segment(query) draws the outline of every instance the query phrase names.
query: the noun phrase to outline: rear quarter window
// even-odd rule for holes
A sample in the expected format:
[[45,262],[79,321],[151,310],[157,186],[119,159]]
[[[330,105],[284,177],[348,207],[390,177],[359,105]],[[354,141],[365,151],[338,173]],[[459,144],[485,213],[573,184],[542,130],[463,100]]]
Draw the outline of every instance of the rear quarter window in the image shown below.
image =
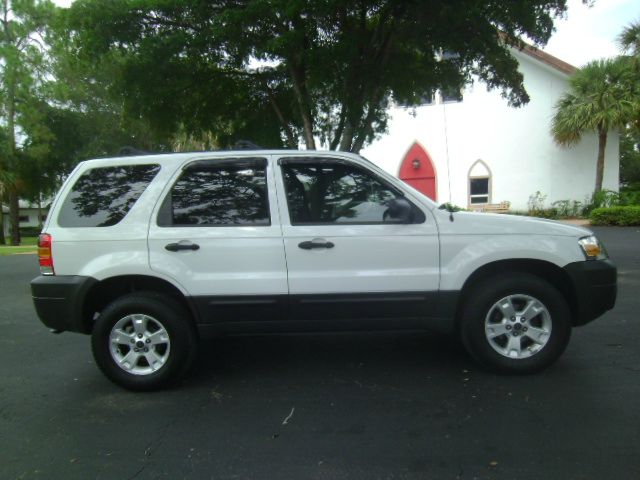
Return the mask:
[[58,224],[62,227],[106,227],[115,225],[121,221],[128,213],[159,171],[161,167],[155,163],[144,165],[129,165],[93,168],[84,172],[76,181],[62,204],[58,218]]

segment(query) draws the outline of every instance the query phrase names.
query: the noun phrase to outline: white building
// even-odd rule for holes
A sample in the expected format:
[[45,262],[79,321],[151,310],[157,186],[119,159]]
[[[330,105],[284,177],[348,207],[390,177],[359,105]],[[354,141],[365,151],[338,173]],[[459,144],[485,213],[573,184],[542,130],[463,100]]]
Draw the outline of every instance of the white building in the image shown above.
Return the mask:
[[[389,133],[361,151],[362,155],[391,173],[402,178],[440,203],[448,202],[464,207],[510,202],[511,210],[527,210],[529,197],[537,192],[546,197],[545,207],[559,200],[588,201],[594,189],[597,153],[597,139],[595,134],[587,134],[577,146],[569,148],[557,146],[549,132],[556,102],[568,88],[568,78],[576,70],[572,66],[537,49],[529,47],[524,50],[512,50],[519,63],[525,86],[531,100],[522,108],[509,107],[498,91],[488,91],[483,83],[477,82],[464,90],[461,101],[444,99],[437,93],[430,103],[414,108],[394,107],[390,113]],[[619,176],[619,132],[610,132],[606,149],[603,188],[617,191]]]
[[[42,208],[39,210],[37,204],[28,202],[28,201],[20,199],[19,202],[19,224],[20,228],[27,227],[38,227],[45,221],[50,201],[42,204]],[[8,205],[1,205],[4,216],[4,229],[5,235],[10,235],[10,222]],[[42,217],[40,222],[38,216]]]

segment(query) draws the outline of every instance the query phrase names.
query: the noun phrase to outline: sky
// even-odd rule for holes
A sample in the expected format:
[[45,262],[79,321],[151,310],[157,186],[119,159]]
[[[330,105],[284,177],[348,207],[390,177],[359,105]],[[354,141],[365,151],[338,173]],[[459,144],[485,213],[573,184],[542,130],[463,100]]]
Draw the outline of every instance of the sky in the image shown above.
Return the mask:
[[[616,42],[616,38],[625,26],[634,21],[640,21],[640,0],[595,0],[595,4],[591,7],[583,4],[582,0],[568,0],[568,10],[566,18],[556,20],[556,32],[543,50],[575,66],[579,67],[591,60],[614,56],[620,53]],[[71,4],[73,0],[53,0],[56,4],[66,7]]]
[[543,50],[575,66],[579,67],[590,61],[595,59],[615,56],[621,52],[615,40],[624,27],[635,21],[640,21],[640,0],[596,0],[592,7],[585,6],[581,0],[568,0],[567,19],[560,19],[556,21],[556,32]]

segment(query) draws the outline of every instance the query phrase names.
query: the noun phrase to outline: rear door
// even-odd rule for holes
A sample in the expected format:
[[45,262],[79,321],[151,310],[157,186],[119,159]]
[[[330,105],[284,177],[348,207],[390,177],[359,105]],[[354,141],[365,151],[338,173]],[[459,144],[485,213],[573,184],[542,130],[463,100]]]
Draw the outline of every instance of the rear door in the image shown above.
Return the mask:
[[287,257],[291,315],[293,319],[333,320],[331,328],[350,328],[348,320],[380,320],[392,326],[404,327],[407,319],[426,319],[436,307],[439,282],[439,246],[437,226],[429,210],[406,198],[412,204],[413,214],[410,223],[399,223],[389,216],[388,208],[391,201],[404,196],[400,190],[362,163],[340,158],[302,157],[281,157],[278,162],[279,173],[276,177],[278,182],[280,209],[282,215],[284,243]]
[[278,214],[273,171],[266,157],[237,157],[192,161],[177,172],[165,191],[153,215],[149,231],[150,264],[152,269],[180,284],[194,299],[204,322],[239,322],[280,319],[285,312],[287,289],[286,265]]

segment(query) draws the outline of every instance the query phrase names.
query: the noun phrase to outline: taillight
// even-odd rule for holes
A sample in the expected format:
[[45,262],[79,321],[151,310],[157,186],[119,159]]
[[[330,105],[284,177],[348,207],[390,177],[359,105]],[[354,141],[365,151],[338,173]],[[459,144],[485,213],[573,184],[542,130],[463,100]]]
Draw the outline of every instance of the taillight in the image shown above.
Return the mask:
[[38,251],[40,270],[42,275],[55,275],[52,255],[52,238],[50,234],[44,233],[39,235],[38,242]]

